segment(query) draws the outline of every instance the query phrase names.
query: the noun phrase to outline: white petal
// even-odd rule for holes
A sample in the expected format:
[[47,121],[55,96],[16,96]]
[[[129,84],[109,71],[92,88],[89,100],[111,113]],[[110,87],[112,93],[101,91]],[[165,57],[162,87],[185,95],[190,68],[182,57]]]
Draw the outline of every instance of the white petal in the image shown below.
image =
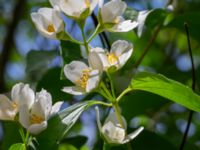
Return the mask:
[[112,22],[117,18],[115,17],[121,16],[124,12],[127,6],[126,3],[120,0],[113,0],[109,2],[104,5],[103,6],[101,9],[101,11],[102,19],[104,23],[108,23]]
[[145,22],[145,21],[147,17],[151,11],[144,10],[146,11],[140,11],[137,18],[138,26],[137,33],[139,37],[141,37],[143,30]]
[[52,107],[50,115],[52,116],[53,115],[59,112],[64,102],[62,101],[58,102],[56,102]]
[[49,21],[47,22],[52,22],[53,10],[52,8],[40,8],[38,11],[39,14],[43,16],[45,16],[43,17]]
[[24,105],[20,107],[19,114],[19,121],[22,126],[27,129],[29,127],[30,123],[30,115],[28,107],[25,105]]
[[99,8],[102,8],[103,4],[104,4],[104,0],[99,0],[98,4]]
[[56,33],[58,33],[62,31],[64,31],[65,26],[63,21],[61,17],[60,11],[56,9],[56,6],[53,10],[52,19],[53,24],[55,28]]
[[100,117],[99,108],[97,106],[95,107],[96,113],[97,125],[100,132],[102,131],[102,126],[100,121]]
[[72,61],[71,63],[64,66],[64,73],[67,78],[71,81],[76,84],[77,80],[78,80],[80,79],[82,75],[82,71],[85,70],[89,69],[88,68],[88,66],[84,63],[80,61]]
[[28,84],[19,83],[15,85],[12,89],[11,94],[12,100],[16,102],[19,106],[19,107],[23,105],[27,105],[30,108],[32,105],[34,101],[35,97],[34,91],[29,87],[29,84]]
[[127,61],[131,56],[133,51],[133,45],[130,43],[126,41],[122,40],[119,40],[115,42],[112,45],[111,49],[111,53],[114,53],[118,58],[118,69],[122,67]]
[[19,109],[15,109],[13,106],[11,101],[4,95],[0,95],[0,120],[14,120],[14,118],[18,110]]
[[125,137],[125,129],[121,128],[120,126],[116,126],[116,125],[109,121],[108,123],[107,121],[107,123],[103,125],[102,129],[102,133],[107,140],[107,142],[111,143],[120,144],[122,143]]
[[54,7],[55,6],[59,6],[60,0],[49,0],[49,1],[52,7],[53,6]]
[[108,28],[107,30],[111,32],[127,32],[132,30],[138,26],[138,22],[129,20],[125,20],[125,21],[120,22],[112,27],[113,28]]
[[86,88],[86,92],[89,92],[96,88],[97,88],[98,85],[100,81],[100,72],[97,70],[93,70],[90,72],[90,76],[87,83]]
[[47,128],[47,121],[44,121],[40,124],[35,124],[31,125],[28,129],[29,132],[36,135],[37,134],[38,134]]
[[52,106],[52,98],[50,94],[50,92],[49,94],[46,90],[42,89],[42,91],[38,93],[36,93],[36,102],[34,103],[32,107],[31,114],[34,114],[43,118],[46,120],[47,120],[50,114]]
[[100,0],[92,0],[91,4],[90,5],[90,12],[92,12],[95,8],[97,5],[99,1]]
[[[96,49],[92,49],[88,56],[88,60],[89,64],[92,69],[98,69],[99,71],[103,71],[104,68],[102,60],[100,57],[100,53],[104,53],[103,54],[105,53],[103,49],[99,48],[94,48]],[[102,51],[99,51],[100,50]]]
[[132,133],[127,136],[123,142],[123,144],[128,142],[136,137],[143,131],[144,127],[141,127],[139,128]]
[[59,5],[61,9],[66,15],[70,16],[79,17],[82,12],[86,9],[86,5],[84,1],[85,0],[75,0],[77,1],[73,0],[60,0],[60,1]]
[[73,86],[69,87],[65,87],[61,90],[64,92],[74,95],[81,95],[85,94],[85,90],[83,88],[76,86]]
[[[117,118],[115,113],[113,112],[111,113],[110,113],[106,119],[104,124],[109,123],[107,122],[111,122],[116,126],[121,126]],[[127,124],[125,118],[122,116],[121,115],[123,122],[123,124],[126,130],[127,127]]]

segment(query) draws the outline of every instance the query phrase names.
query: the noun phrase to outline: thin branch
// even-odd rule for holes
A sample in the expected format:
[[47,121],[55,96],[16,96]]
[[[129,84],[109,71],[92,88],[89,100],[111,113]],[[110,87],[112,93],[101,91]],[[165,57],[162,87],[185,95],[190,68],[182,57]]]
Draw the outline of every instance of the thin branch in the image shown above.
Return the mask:
[[23,11],[24,5],[25,7],[26,0],[18,0],[13,11],[12,17],[12,21],[10,23],[7,27],[7,35],[5,37],[5,41],[4,39],[2,51],[0,58],[0,92],[4,92],[6,91],[6,87],[4,77],[6,66],[7,63],[9,59],[11,52],[12,46],[13,48],[14,43],[13,39],[15,31],[20,19],[21,14]]
[[135,69],[136,68],[140,65],[144,58],[146,54],[147,54],[155,40],[156,39],[159,32],[161,28],[161,25],[158,25],[158,26],[155,30],[152,36],[147,45],[142,52],[142,54],[139,58],[138,60],[134,65]]
[[[106,47],[107,44],[107,48],[110,49],[111,47],[109,40],[105,32],[103,32],[99,34],[101,42],[103,45],[103,47]],[[96,16],[93,12],[91,16],[95,26],[96,28],[98,24],[98,21]],[[106,46],[105,44],[106,42]]]
[[[193,57],[191,46],[190,37],[188,24],[185,21],[184,25],[187,36],[188,48],[191,62],[192,66],[192,90],[195,91],[196,81],[195,69]],[[191,110],[190,110],[187,124],[183,137],[179,150],[183,150],[186,143],[187,137],[190,127],[193,115],[194,112]]]

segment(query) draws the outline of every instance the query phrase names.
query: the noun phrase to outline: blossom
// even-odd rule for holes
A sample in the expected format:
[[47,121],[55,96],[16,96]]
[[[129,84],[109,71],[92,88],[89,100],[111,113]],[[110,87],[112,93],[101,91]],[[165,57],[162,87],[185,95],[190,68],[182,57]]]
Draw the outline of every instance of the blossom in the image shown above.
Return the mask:
[[14,120],[16,115],[18,112],[21,106],[24,105],[28,108],[30,108],[34,101],[35,95],[34,96],[34,91],[30,88],[28,84],[19,83],[14,86],[13,87],[11,93],[11,100],[6,96],[1,94],[0,97],[0,119],[3,120]]
[[60,7],[61,11],[65,13],[68,16],[74,19],[84,19],[91,14],[91,13],[97,5],[98,4],[98,0],[56,0],[58,1],[54,0],[50,0],[50,2],[53,6],[58,5]]
[[137,27],[138,24],[137,21],[125,20],[122,16],[125,11],[127,7],[127,4],[124,2],[120,0],[112,0],[105,4],[100,8],[99,19],[103,27],[107,30],[111,32],[127,32]]
[[53,7],[55,8],[41,8],[36,12],[31,13],[31,17],[38,31],[44,36],[48,38],[55,39],[57,39],[57,34],[63,32],[64,30],[64,23],[60,15],[60,11],[59,11],[58,7]]
[[124,118],[123,117],[123,122],[125,127],[123,128],[119,123],[115,114],[116,113],[112,113],[107,117],[103,126],[101,125],[99,111],[98,107],[96,107],[97,123],[99,130],[104,139],[110,144],[124,144],[130,141],[139,135],[144,128],[142,127],[139,128],[132,133],[128,135],[126,135],[126,123]]
[[27,129],[30,133],[35,134],[39,134],[39,133],[47,128],[47,121],[53,113],[54,114],[58,112],[63,102],[58,102],[52,106],[52,99],[51,95],[44,89],[38,93],[36,93],[35,101],[34,102],[30,109],[24,105],[24,106],[21,107],[19,111],[19,121],[23,127]]
[[[95,69],[104,70],[106,70],[111,67],[114,66],[117,68],[115,69],[119,69],[124,66],[127,61],[131,56],[133,51],[133,45],[130,43],[126,41],[122,40],[118,40],[112,44],[110,52],[107,51],[101,48],[95,48],[91,49],[91,51],[88,57],[89,57],[89,61],[91,67]],[[94,59],[95,57],[95,61],[90,61],[90,60]]]
[[69,93],[75,95],[81,95],[87,92],[89,92],[96,88],[98,86],[100,79],[100,74],[99,70],[95,69],[93,69],[89,67],[84,63],[80,61],[72,61],[71,63],[64,66],[64,73],[67,78],[76,85],[74,86],[64,87],[63,90],[64,92]]

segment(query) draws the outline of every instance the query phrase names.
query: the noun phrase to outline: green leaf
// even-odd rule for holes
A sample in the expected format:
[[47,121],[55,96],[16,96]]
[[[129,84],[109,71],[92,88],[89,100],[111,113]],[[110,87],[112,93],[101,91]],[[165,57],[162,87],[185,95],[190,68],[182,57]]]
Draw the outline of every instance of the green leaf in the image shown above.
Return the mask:
[[73,95],[70,95],[61,91],[61,89],[65,86],[69,85],[70,82],[67,80],[62,80],[61,82],[60,77],[61,68],[58,67],[54,68],[53,68],[49,70],[44,74],[40,81],[39,80],[36,88],[39,92],[42,88],[47,90],[47,91],[51,93],[53,100],[53,102],[58,102],[56,101],[64,100],[66,101],[71,100],[72,96]]
[[26,69],[27,73],[29,73],[39,70],[46,68],[49,63],[57,56],[59,55],[59,52],[55,50],[53,51],[37,51],[34,50],[30,51],[27,55],[27,59],[26,57],[27,63]]
[[66,135],[68,131],[69,131],[79,118],[83,111],[87,109],[89,107],[98,103],[99,102],[92,101],[88,101],[86,102],[78,103],[71,106],[61,111],[56,115],[48,120],[48,128],[36,137],[37,139],[38,145],[36,145],[36,146],[38,150],[49,149],[57,149],[58,147],[58,145],[61,141]]
[[188,87],[176,81],[169,79],[164,76],[159,74],[147,73],[139,73],[139,74],[135,76],[133,80],[131,82],[130,88],[132,88],[134,90],[140,90],[156,94],[175,102],[188,108],[189,109],[199,112],[200,112],[200,96],[196,94]]
[[18,144],[14,144],[8,149],[11,150],[26,150],[25,144],[21,143],[16,143]]
[[72,137],[66,138],[60,142],[72,145],[79,149],[87,142],[87,137],[83,136],[74,136],[76,137]]

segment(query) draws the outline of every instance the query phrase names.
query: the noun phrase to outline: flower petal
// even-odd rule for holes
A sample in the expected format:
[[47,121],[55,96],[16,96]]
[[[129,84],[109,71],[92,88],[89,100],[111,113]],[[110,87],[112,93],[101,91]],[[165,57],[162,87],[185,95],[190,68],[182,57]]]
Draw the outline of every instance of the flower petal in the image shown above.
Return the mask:
[[43,121],[43,122],[39,124],[35,124],[31,125],[28,129],[29,132],[36,135],[37,134],[38,134],[47,128],[47,121]]
[[84,63],[80,61],[72,61],[71,63],[64,66],[64,73],[67,78],[71,81],[76,84],[77,80],[78,80],[80,79],[82,75],[82,71],[85,70],[89,69],[88,68],[88,66]]
[[90,72],[90,76],[87,82],[86,88],[86,92],[89,92],[96,88],[97,88],[98,85],[100,81],[100,74],[99,70],[93,70]]
[[120,22],[112,27],[113,28],[108,28],[107,30],[111,32],[127,32],[132,30],[138,26],[138,22],[129,20],[125,20],[125,21]]
[[12,102],[4,95],[0,95],[0,120],[14,120],[16,114],[18,110],[19,109],[15,109],[13,106]]
[[101,11],[102,19],[104,23],[111,23],[117,18],[115,17],[121,16],[124,12],[127,6],[126,3],[120,0],[111,0],[111,1],[102,6]]
[[98,69],[99,71],[103,71],[104,68],[102,59],[101,59],[100,55],[103,55],[101,54],[105,55],[106,62],[107,60],[107,56],[106,58],[105,51],[101,48],[93,48],[89,54],[88,57],[89,66],[93,69]]
[[62,101],[58,102],[56,102],[52,107],[50,115],[52,116],[53,115],[59,112],[64,102]]
[[49,94],[46,90],[42,89],[42,91],[38,93],[36,93],[36,101],[33,105],[31,110],[31,114],[33,114],[41,117],[45,119],[43,120],[47,120],[50,114],[52,106],[52,98],[50,94],[50,92]]
[[58,33],[65,30],[64,28],[65,28],[64,22],[63,21],[61,17],[61,14],[58,7],[55,6],[53,10],[52,18],[52,22],[55,28],[56,33]]
[[85,94],[85,90],[83,88],[76,86],[73,86],[69,87],[65,87],[61,90],[64,92],[74,95],[81,95]]
[[128,142],[136,137],[143,131],[144,127],[141,127],[139,128],[132,133],[127,136],[123,142],[123,144]]
[[101,132],[102,128],[102,125],[100,121],[100,117],[99,108],[97,106],[95,107],[96,113],[97,125],[100,132]]
[[92,12],[95,8],[99,2],[99,0],[92,0],[92,1],[90,5],[90,12]]
[[19,83],[15,85],[12,89],[11,94],[12,100],[18,104],[19,106],[19,107],[23,105],[27,105],[29,109],[31,107],[34,102],[35,96],[34,92],[29,86],[29,84],[28,84]]
[[30,115],[28,107],[25,105],[24,105],[20,107],[19,112],[19,121],[22,126],[27,129],[29,127],[30,123]]
[[77,1],[73,0],[60,0],[59,6],[64,13],[69,16],[75,17],[79,18],[77,17],[80,17],[81,13],[86,9],[86,5],[84,0],[75,0]]

